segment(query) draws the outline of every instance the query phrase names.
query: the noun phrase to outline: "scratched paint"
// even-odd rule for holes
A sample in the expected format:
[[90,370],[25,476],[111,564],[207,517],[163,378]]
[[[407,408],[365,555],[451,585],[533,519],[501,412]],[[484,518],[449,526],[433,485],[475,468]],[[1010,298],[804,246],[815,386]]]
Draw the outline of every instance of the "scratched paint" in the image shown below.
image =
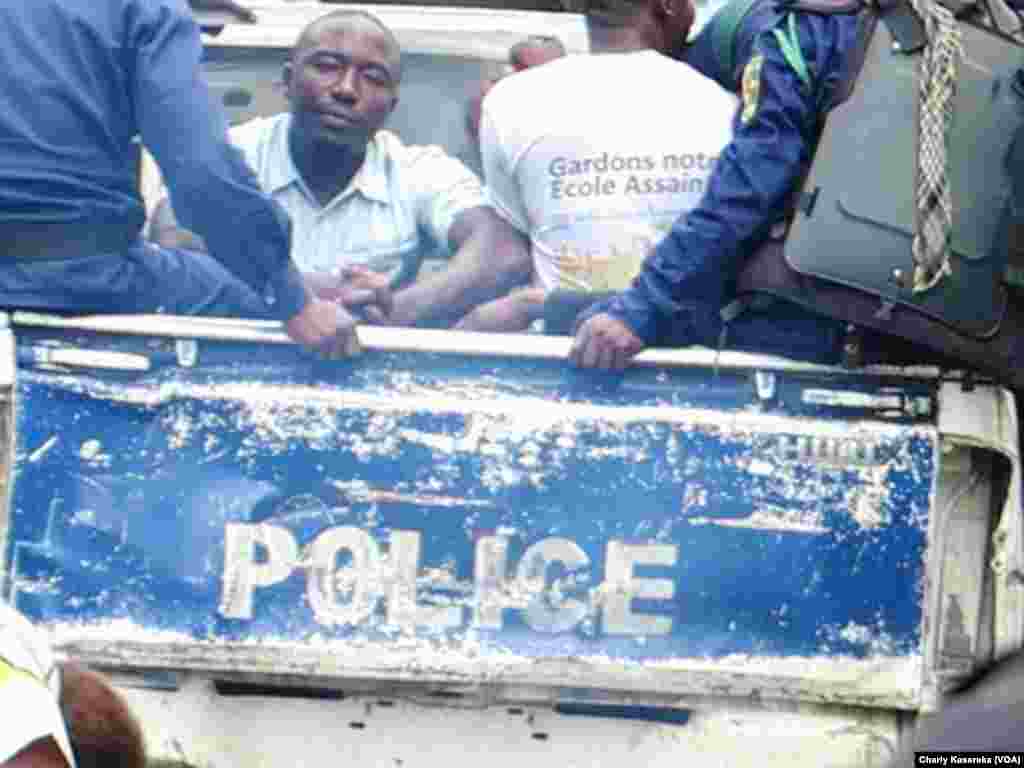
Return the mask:
[[222,660],[216,649],[253,648],[245,663],[292,672],[274,649],[349,667],[473,676],[571,657],[611,675],[649,668],[692,670],[794,669],[814,658],[837,669],[884,668],[897,700],[912,700],[921,649],[922,584],[928,514],[936,468],[934,428],[926,423],[843,418],[793,397],[771,409],[752,403],[744,381],[721,381],[710,394],[702,383],[659,372],[628,387],[604,384],[587,389],[560,368],[396,357],[338,379],[270,365],[161,371],[128,382],[33,372],[22,377],[15,509],[8,548],[10,593],[22,609],[60,631],[66,645],[100,634],[151,649]]

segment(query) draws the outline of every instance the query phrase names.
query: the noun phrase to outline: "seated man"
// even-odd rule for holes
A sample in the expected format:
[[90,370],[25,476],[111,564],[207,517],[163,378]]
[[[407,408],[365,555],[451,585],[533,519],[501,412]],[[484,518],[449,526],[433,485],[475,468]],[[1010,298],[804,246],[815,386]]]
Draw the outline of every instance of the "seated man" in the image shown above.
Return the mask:
[[25,618],[0,600],[0,711],[4,717],[0,733],[0,764],[9,768],[98,768],[102,766],[121,766],[125,768],[146,768],[145,747],[141,728],[123,700],[100,675],[73,663],[56,664],[44,637]]
[[[380,129],[398,103],[401,74],[400,48],[394,36],[378,19],[361,11],[337,10],[317,19],[302,32],[282,73],[291,112],[238,125],[230,133],[266,191],[290,213],[293,223],[293,257],[321,297],[335,299],[349,268],[360,265],[395,278],[407,277],[424,252],[441,245],[455,253],[447,271],[425,279],[398,294],[388,322],[404,325],[452,322],[473,306],[521,281],[529,260],[523,241],[487,207],[478,178],[470,170],[435,146],[405,146],[396,135]],[[159,242],[180,244],[186,236],[176,229],[169,207],[162,203],[154,214],[150,236]]]
[[717,155],[730,139],[730,121],[738,99],[688,65],[667,56],[685,41],[695,13],[690,0],[591,0],[585,11],[593,54],[566,57],[499,82],[484,100],[481,144],[487,190],[500,214],[531,239],[535,277],[533,286],[478,309],[460,323],[461,329],[520,331],[541,315],[546,294],[556,289],[584,292],[618,291],[628,286],[650,249],[679,216],[698,204]]

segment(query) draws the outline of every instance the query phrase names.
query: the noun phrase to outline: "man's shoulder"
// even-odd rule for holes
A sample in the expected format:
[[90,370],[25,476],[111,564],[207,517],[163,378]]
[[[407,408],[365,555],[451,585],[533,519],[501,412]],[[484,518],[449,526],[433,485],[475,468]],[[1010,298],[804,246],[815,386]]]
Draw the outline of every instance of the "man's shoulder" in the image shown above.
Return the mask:
[[580,87],[589,81],[591,71],[586,61],[594,57],[586,54],[571,54],[538,66],[509,74],[497,81],[489,90],[483,100],[482,111],[505,130],[513,129],[518,133],[531,134],[541,130],[559,111],[551,106],[565,104],[566,100],[584,96],[590,89]]
[[738,103],[738,97],[710,77],[688,62],[666,56],[653,51],[649,51],[632,56],[631,61],[635,69],[621,74],[631,78],[640,78],[642,82],[672,82],[677,103],[699,104],[701,109],[712,109],[719,108],[731,111]]
[[566,56],[537,67],[507,76],[496,83],[487,95],[487,104],[509,103],[522,99],[536,100],[539,94],[554,91],[570,97],[574,94],[589,100],[593,92],[591,88],[581,88],[581,85],[590,83],[594,77],[606,78],[608,86],[620,87],[620,83],[635,78],[661,75],[687,79],[707,87],[721,88],[689,63],[658,53],[654,49],[606,54],[575,54]]
[[[686,62],[663,55],[651,49],[619,53],[571,55],[503,79],[487,95],[483,108],[503,123],[507,118],[528,131],[528,123],[542,129],[555,117],[570,119],[570,115],[589,114],[606,103],[595,99],[595,89],[583,85],[601,82],[601,94],[619,93],[633,108],[657,112],[675,112],[686,103],[695,103],[709,109],[734,109],[738,101],[736,96]],[[673,97],[665,99],[650,99],[644,86],[671,82]],[[550,104],[550,109],[542,110],[528,108],[543,103]],[[531,124],[530,115],[537,115]]]
[[584,54],[570,54],[540,65],[506,75],[495,82],[487,92],[485,102],[490,105],[522,98],[535,98],[537,90],[556,89],[568,83],[580,84],[579,78],[588,71],[588,60],[594,57]]
[[687,61],[661,54],[654,51],[645,51],[633,55],[629,59],[635,69],[648,71],[652,73],[667,74],[676,78],[684,78],[694,83],[711,86],[721,89],[716,83]]
[[390,166],[405,169],[414,169],[428,165],[435,160],[447,158],[455,162],[462,162],[449,154],[441,145],[431,144],[407,144],[395,133],[381,129],[375,135],[373,140],[379,158]]

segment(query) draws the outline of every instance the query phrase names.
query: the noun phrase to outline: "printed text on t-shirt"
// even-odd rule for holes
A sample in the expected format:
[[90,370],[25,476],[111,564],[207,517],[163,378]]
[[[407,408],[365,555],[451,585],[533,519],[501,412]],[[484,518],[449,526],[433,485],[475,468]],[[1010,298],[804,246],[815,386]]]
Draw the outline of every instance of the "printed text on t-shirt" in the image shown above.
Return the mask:
[[688,193],[702,194],[711,168],[718,156],[701,153],[666,154],[660,157],[649,155],[626,155],[605,152],[585,157],[555,156],[547,167],[550,178],[550,191],[552,199],[624,195],[654,195]]

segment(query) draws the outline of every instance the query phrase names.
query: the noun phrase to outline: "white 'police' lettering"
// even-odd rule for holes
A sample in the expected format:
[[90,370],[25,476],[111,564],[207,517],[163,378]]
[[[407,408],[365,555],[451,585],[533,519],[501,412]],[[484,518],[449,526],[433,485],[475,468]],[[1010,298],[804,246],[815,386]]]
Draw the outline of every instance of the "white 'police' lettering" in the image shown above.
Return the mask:
[[634,573],[636,565],[670,567],[677,563],[678,547],[666,544],[643,544],[609,541],[605,552],[606,574],[603,583],[591,584],[590,558],[577,543],[562,537],[547,537],[531,544],[516,563],[509,563],[509,537],[489,536],[478,539],[474,550],[473,596],[461,604],[425,605],[417,601],[417,582],[424,578],[420,567],[421,533],[408,530],[391,530],[385,547],[361,527],[341,526],[325,529],[301,549],[290,530],[270,524],[231,523],[225,527],[225,558],[219,614],[227,618],[252,619],[256,591],[282,583],[297,571],[306,571],[306,598],[319,624],[357,626],[370,621],[383,601],[385,622],[407,632],[421,627],[433,630],[458,627],[468,623],[482,629],[502,629],[508,611],[518,611],[524,623],[536,632],[556,633],[574,630],[589,616],[602,618],[604,633],[611,635],[664,635],[671,632],[672,618],[634,611],[633,600],[672,600],[676,585],[668,578],[638,578]]

